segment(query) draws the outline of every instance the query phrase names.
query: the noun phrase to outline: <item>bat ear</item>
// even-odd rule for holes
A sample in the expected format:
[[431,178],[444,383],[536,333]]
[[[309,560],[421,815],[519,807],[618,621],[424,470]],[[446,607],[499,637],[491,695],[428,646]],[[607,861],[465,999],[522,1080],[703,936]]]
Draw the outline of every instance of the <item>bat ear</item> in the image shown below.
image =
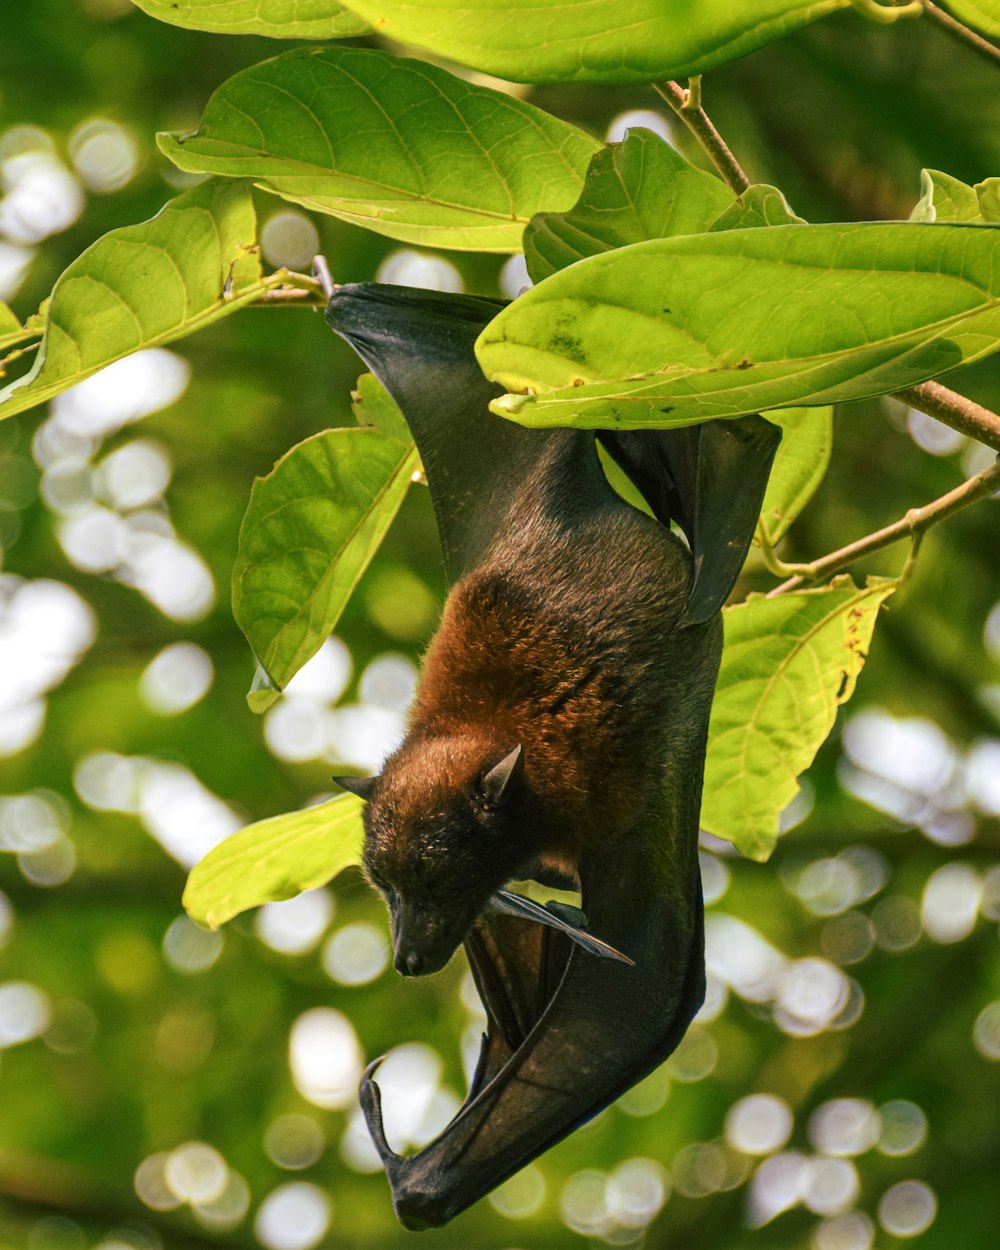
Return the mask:
[[330,779],[346,791],[366,801],[370,799],[377,777],[334,776]]
[[495,765],[483,773],[480,779],[480,791],[489,804],[494,805],[502,802],[511,784],[523,770],[523,750],[520,743]]

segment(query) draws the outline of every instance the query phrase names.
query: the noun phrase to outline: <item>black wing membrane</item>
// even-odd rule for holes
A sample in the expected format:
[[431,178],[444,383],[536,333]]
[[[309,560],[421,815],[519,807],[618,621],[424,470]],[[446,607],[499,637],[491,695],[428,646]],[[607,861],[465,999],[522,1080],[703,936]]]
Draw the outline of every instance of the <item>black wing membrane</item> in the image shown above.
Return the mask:
[[[588,849],[578,866],[587,931],[512,895],[481,914],[464,944],[488,1020],[477,1070],[463,1106],[439,1137],[410,1158],[395,1154],[385,1139],[374,1063],[361,1081],[361,1104],[390,1181],[397,1215],[408,1228],[440,1226],[602,1109],[663,1061],[683,1036],[704,995],[703,916],[696,846],[709,695],[702,702],[690,740],[699,743],[685,764],[690,779],[670,816],[682,833],[680,862],[664,855],[659,835],[665,812],[648,812],[648,835],[629,842],[628,852]],[[413,432],[431,492],[450,580],[477,566],[504,522],[511,496],[558,441],[569,445],[574,476],[564,502],[570,524],[592,505],[602,507],[611,488],[596,466],[592,431],[526,430],[489,413],[488,403],[500,391],[483,377],[474,357],[473,342],[502,305],[495,301],[366,283],[335,288],[326,313],[331,327],[351,343],[399,405]],[[776,439],[766,422],[751,418],[677,431],[601,436],[664,523],[677,519],[687,533],[696,569],[688,612],[691,623],[709,618],[727,597],[752,535]],[[596,936],[599,949],[580,949]]]

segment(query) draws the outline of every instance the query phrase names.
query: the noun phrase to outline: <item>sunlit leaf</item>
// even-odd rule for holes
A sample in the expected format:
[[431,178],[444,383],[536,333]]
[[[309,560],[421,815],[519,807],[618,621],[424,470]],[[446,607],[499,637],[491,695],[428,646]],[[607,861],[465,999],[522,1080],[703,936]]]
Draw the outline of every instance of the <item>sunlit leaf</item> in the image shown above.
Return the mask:
[[345,6],[378,27],[379,34],[441,54],[465,65],[515,81],[633,82],[695,74],[742,56],[846,4],[849,0],[672,0],[542,0],[374,0],[345,0]]
[[794,214],[781,190],[767,184],[754,184],[747,188],[711,225],[710,229],[714,231],[803,223],[803,219]]
[[884,579],[871,579],[866,587],[858,588],[849,577],[841,577],[825,588],[793,592],[773,598],[757,596],[724,611],[725,647],[711,719],[701,821],[703,829],[729,841],[750,858],[766,859],[775,845],[780,814],[799,790],[796,779],[808,768],[834,724],[837,707],[850,698],[866,658],[878,610],[897,584]]
[[493,409],[526,425],[631,428],[678,425],[781,407],[817,405],[891,392],[989,354],[1000,346],[1000,228],[993,226],[868,223],[766,227],[656,240],[585,259],[522,295],[494,319],[479,338],[476,351],[486,374],[514,393],[494,401]]
[[775,457],[761,511],[760,526],[767,542],[772,546],[776,544],[812,497],[824,476],[831,456],[833,429],[833,407],[801,408],[769,411],[766,419],[782,427],[783,436]]
[[530,276],[536,282],[585,257],[645,240],[704,231],[733,201],[733,195],[716,176],[697,169],[661,138],[646,129],[633,129],[622,142],[608,145],[595,155],[588,170],[585,185],[577,203],[566,213],[542,213],[533,218],[524,234],[524,250]]
[[227,838],[196,864],[189,875],[183,899],[184,906],[192,918],[202,925],[217,928],[240,913],[268,902],[284,900],[328,882],[345,869],[360,862],[363,833],[361,817],[362,801],[353,795],[344,794],[317,805],[257,822]]
[[419,459],[412,443],[369,429],[343,428],[318,433],[290,450],[267,476],[256,480],[240,532],[239,548],[233,571],[233,612],[268,680],[257,681],[247,700],[255,711],[266,710],[295,673],[327,639],[401,504]]
[[407,442],[412,441],[406,420],[396,403],[372,373],[365,373],[359,377],[352,398],[352,411],[359,425],[375,429],[384,435]]
[[309,208],[326,212],[395,239],[437,247],[487,251],[520,251],[523,228],[537,211],[569,208],[579,194],[588,160],[599,145],[581,131],[511,96],[466,82],[434,66],[369,49],[336,47],[319,50],[298,49],[237,74],[217,90],[207,105],[199,129],[190,135],[159,135],[160,148],[179,168],[252,178],[262,187]]
[[18,318],[6,304],[0,301],[0,349],[21,341],[27,336]]
[[979,30],[995,37],[1000,36],[1000,3],[996,0],[947,0],[947,8],[958,18]]
[[1000,223],[1000,178],[990,178],[972,186],[940,171],[926,169],[921,171],[921,197],[911,214],[910,220],[920,222],[961,222]]
[[114,361],[143,348],[175,340],[200,329],[261,294],[261,274],[256,252],[255,216],[248,186],[214,181],[192,189],[166,205],[152,220],[115,230],[93,243],[58,279],[49,304],[44,336],[31,372],[0,390],[0,417],[9,416],[47,400]]
[[367,22],[347,10],[336,0],[133,0],[137,7],[161,21],[186,28],[226,34],[248,34],[290,39],[335,39],[363,34],[372,29]]

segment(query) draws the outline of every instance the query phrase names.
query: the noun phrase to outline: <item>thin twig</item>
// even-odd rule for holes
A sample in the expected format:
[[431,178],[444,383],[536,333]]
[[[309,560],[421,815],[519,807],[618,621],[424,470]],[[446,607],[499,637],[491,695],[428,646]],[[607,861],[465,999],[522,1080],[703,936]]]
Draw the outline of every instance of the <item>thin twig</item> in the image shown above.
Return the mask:
[[798,566],[799,570],[795,575],[768,593],[767,597],[775,597],[797,588],[806,582],[820,580],[846,567],[861,558],[903,539],[910,539],[917,543],[925,532],[971,504],[989,496],[1000,489],[1000,462],[993,464],[951,491],[922,507],[911,509],[898,521],[829,554],[807,565]]
[[1000,48],[958,20],[950,14],[929,0],[922,0],[925,17],[955,38],[985,58],[994,66],[1000,64]]
[[[689,104],[693,94],[673,80],[660,84],[652,84],[655,90],[692,132],[715,166],[725,183],[738,196],[750,186],[750,180],[710,120],[703,107],[692,108]],[[700,85],[694,98],[700,98]]]
[[957,431],[981,442],[1000,453],[1000,416],[969,399],[933,381],[929,381],[895,393],[896,397],[908,405],[934,417]]

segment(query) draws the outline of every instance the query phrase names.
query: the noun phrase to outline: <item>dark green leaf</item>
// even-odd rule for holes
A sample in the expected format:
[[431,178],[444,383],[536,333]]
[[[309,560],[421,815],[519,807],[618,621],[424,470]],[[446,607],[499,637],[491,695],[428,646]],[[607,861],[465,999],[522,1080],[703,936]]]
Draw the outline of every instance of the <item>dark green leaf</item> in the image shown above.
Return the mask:
[[199,129],[191,135],[159,135],[161,150],[182,169],[253,178],[260,186],[283,197],[399,240],[436,247],[499,252],[520,251],[523,228],[537,211],[567,209],[578,197],[586,166],[598,143],[581,131],[511,96],[466,82],[434,66],[369,49],[337,47],[319,50],[298,49],[239,73],[217,89],[207,105]]
[[593,156],[579,201],[566,213],[542,213],[533,218],[524,234],[524,250],[530,277],[537,282],[584,257],[650,239],[702,232],[733,202],[733,196],[718,178],[694,167],[660,137],[645,129],[634,129],[619,143],[608,145]]

